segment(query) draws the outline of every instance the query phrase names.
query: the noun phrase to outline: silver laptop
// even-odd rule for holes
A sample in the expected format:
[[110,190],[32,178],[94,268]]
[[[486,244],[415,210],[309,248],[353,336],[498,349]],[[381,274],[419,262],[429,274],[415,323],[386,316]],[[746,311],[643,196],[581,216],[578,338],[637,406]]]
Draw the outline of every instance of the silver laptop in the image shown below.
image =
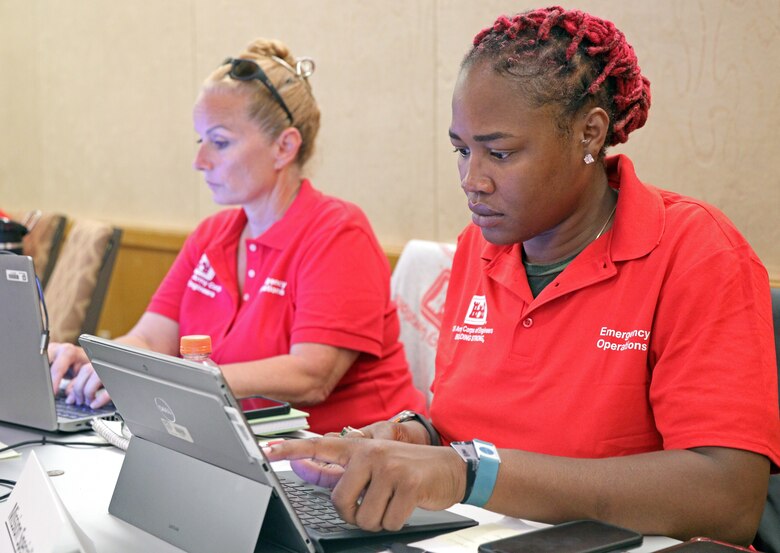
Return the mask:
[[114,411],[113,406],[105,409],[93,410],[86,406],[67,405],[63,396],[55,399],[46,349],[48,329],[42,295],[36,278],[32,258],[3,252],[0,256],[0,421],[22,425],[48,431],[70,432],[89,429],[91,420],[96,416],[110,417]]
[[187,551],[192,552],[230,551],[281,550],[309,553],[337,550],[380,550],[392,541],[409,541],[477,524],[474,520],[450,512],[417,510],[400,532],[372,533],[347,524],[335,514],[328,490],[304,483],[291,471],[274,473],[252,434],[239,405],[217,368],[139,349],[83,334],[79,340],[133,435],[109,507],[110,513]]

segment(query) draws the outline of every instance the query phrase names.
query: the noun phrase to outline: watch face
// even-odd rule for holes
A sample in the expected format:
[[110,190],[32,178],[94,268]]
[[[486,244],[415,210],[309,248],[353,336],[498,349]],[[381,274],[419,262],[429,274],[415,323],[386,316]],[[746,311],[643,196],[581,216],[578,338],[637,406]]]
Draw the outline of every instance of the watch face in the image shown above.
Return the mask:
[[480,459],[487,458],[491,458],[496,460],[500,460],[496,447],[492,444],[484,441],[475,439],[473,442],[474,444],[476,454]]
[[451,445],[461,457],[465,461],[469,459],[477,460],[478,459],[476,450],[472,442],[452,442]]

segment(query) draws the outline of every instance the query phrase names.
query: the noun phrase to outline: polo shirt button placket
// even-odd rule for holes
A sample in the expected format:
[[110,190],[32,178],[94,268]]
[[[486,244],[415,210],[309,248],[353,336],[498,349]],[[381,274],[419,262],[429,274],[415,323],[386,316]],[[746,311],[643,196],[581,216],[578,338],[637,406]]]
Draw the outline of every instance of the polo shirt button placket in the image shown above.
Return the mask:
[[[249,252],[247,256],[247,260],[248,264],[253,265],[255,256],[253,256],[258,250],[257,244],[253,243],[249,243],[247,247]],[[247,279],[254,279],[256,276],[256,271],[253,269],[247,269]],[[250,292],[245,292],[242,296],[243,302],[248,302],[250,298]],[[254,285],[249,285],[246,287],[254,292]]]
[[522,322],[523,327],[527,329],[532,327],[534,323],[533,318],[529,317],[526,317]]

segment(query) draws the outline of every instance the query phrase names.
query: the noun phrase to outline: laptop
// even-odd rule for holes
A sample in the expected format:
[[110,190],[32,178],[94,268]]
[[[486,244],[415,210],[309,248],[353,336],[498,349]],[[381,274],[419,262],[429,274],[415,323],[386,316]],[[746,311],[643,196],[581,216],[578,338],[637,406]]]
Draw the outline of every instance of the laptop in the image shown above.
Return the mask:
[[35,275],[32,257],[3,253],[0,256],[0,421],[12,423],[47,431],[73,432],[90,428],[90,423],[95,416],[108,417],[115,411],[112,406],[94,411],[87,406],[66,405],[63,395],[55,399],[46,349],[48,335],[48,322],[42,295]]
[[328,490],[304,483],[291,471],[274,472],[254,438],[239,405],[217,368],[143,350],[84,334],[79,339],[132,435],[109,508],[110,513],[189,552],[228,551],[287,551],[310,553],[343,550],[382,550],[389,541],[413,541],[477,524],[475,520],[446,511],[417,510],[401,531],[380,533],[367,532],[344,522],[335,514]]

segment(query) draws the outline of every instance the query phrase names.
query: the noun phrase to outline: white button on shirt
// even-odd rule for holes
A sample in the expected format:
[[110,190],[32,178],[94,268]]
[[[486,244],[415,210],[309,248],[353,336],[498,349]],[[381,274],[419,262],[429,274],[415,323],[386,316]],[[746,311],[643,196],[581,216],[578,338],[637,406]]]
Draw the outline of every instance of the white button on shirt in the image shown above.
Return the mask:
[[243,294],[243,299],[244,301],[248,301],[250,297],[251,296],[247,293]]
[[255,270],[251,269],[249,269],[247,274],[249,278],[254,278],[256,274]]
[[257,245],[253,243],[250,243],[248,247],[250,252],[256,252],[257,250]]

